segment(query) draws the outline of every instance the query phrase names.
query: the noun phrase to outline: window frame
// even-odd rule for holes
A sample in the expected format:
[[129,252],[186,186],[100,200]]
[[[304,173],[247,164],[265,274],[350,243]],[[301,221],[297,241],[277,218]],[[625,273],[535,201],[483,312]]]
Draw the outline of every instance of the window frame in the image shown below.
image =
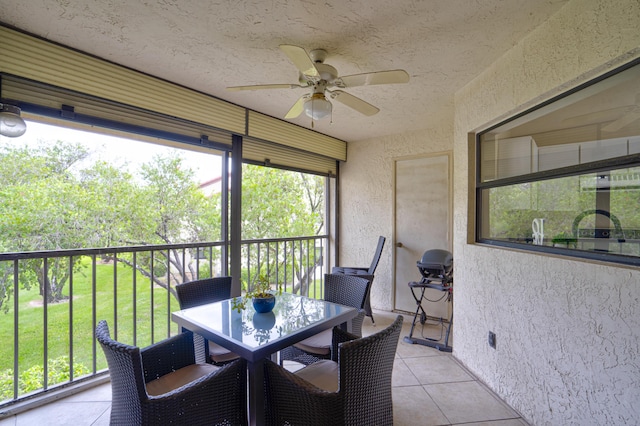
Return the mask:
[[640,257],[631,256],[597,251],[592,251],[544,245],[537,245],[489,238],[481,236],[483,220],[489,211],[483,212],[483,192],[489,189],[527,183],[532,183],[590,173],[607,172],[630,167],[640,167],[640,154],[632,154],[553,169],[482,181],[482,155],[481,148],[482,136],[509,123],[513,122],[541,109],[575,94],[624,71],[640,65],[640,57],[630,62],[524,111],[506,119],[488,128],[475,133],[474,150],[474,156],[475,166],[473,170],[475,186],[474,199],[475,204],[474,215],[474,230],[473,234],[474,242],[486,245],[549,254],[568,256],[574,258],[601,261],[634,266],[640,266]]

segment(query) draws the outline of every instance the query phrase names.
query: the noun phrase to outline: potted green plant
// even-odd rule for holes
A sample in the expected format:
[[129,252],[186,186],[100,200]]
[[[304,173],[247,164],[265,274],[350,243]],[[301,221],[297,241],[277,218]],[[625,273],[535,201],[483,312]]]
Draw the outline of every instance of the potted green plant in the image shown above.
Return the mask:
[[271,311],[275,305],[275,296],[282,293],[282,288],[279,286],[277,290],[273,291],[269,280],[267,276],[260,274],[257,279],[253,290],[246,292],[244,296],[237,297],[232,300],[232,308],[239,312],[246,308],[246,304],[250,299],[257,313],[266,313]]

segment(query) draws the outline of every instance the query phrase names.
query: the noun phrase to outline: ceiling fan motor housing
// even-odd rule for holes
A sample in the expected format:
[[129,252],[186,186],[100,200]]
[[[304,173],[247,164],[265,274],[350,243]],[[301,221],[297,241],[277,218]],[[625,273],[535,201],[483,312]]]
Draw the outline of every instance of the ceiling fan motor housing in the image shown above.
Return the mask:
[[310,77],[300,73],[300,77],[299,80],[301,84],[307,84],[311,81],[318,80],[323,81],[327,83],[331,83],[336,79],[338,75],[338,71],[332,66],[327,64],[319,63],[315,63],[315,66],[319,74],[319,77]]
[[333,66],[321,63],[316,63],[316,67],[320,75],[321,80],[324,80],[328,82],[331,82],[337,77],[338,73],[336,69]]
[[310,50],[309,56],[314,63],[324,63],[325,60],[328,54],[326,50],[322,49],[316,49],[311,51]]

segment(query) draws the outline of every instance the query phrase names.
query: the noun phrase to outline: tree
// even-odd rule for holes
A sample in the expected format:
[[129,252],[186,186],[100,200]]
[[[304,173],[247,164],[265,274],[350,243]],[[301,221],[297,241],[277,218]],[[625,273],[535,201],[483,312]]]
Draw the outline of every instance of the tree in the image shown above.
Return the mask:
[[[191,241],[211,241],[220,227],[220,213],[215,201],[207,198],[199,190],[192,171],[184,167],[180,156],[152,158],[150,162],[142,166],[141,180],[100,160],[82,169],[78,164],[90,154],[82,145],[59,142],[48,147],[34,149],[4,147],[0,153],[0,178],[3,183],[0,193],[0,246],[3,252],[20,252],[134,245],[168,244]],[[48,302],[53,303],[64,299],[63,289],[68,279],[71,268],[78,268],[80,259],[74,256],[72,266],[68,257],[55,257],[45,262],[42,258],[20,261],[19,281],[22,286],[28,289],[36,282],[40,285],[40,294],[47,297]],[[191,265],[182,265],[182,257],[174,252],[167,257],[164,252],[156,262],[160,263],[153,275],[149,258],[142,257],[136,268],[162,286],[171,288],[171,282],[183,282],[187,273],[195,275]],[[12,294],[12,265],[5,263],[0,266],[0,307]],[[133,266],[129,258],[123,256],[120,260]],[[165,279],[167,270],[173,274],[170,280]]]
[[[142,184],[127,205],[126,218],[119,218],[121,238],[125,238],[126,245],[148,245],[211,241],[218,240],[220,235],[220,208],[219,199],[208,198],[200,191],[193,170],[183,167],[183,159],[178,156],[154,156],[150,162],[144,164],[141,169]],[[142,254],[134,265],[143,275],[153,279],[156,284],[174,293],[173,285],[187,281],[197,275],[194,263],[190,261],[196,253],[184,258],[178,250],[158,252],[159,256],[152,260],[150,256]],[[134,266],[130,255],[124,255],[117,258],[128,265]]]
[[[0,249],[4,252],[22,252],[85,248],[158,245],[220,240],[221,214],[220,194],[208,197],[199,188],[194,173],[177,154],[155,156],[141,166],[137,176],[101,160],[92,162],[86,161],[91,153],[81,145],[59,142],[35,149],[6,147],[0,152],[0,177],[2,184],[0,191]],[[320,177],[262,167],[244,165],[243,184],[243,237],[252,239],[309,236],[317,235],[323,228],[324,180]],[[150,252],[139,252],[134,263],[132,254],[117,254],[117,261],[135,268],[158,285],[174,293],[173,286],[198,276],[193,260],[198,253],[161,250],[151,256]],[[27,289],[38,282],[41,294],[50,304],[64,299],[63,290],[71,271],[81,267],[80,257],[56,257],[45,262],[40,258],[20,261],[19,283]],[[251,266],[256,271],[267,270],[293,259],[288,273],[294,277],[295,290],[308,295],[309,275],[323,260],[316,253],[316,247],[296,246],[290,244],[285,255],[269,245],[263,258],[252,253]],[[0,308],[13,293],[13,265],[4,261],[0,266]],[[104,256],[104,260],[116,260],[113,254]]]
[[[79,145],[65,144],[60,142],[50,147],[40,148],[34,151],[26,148],[5,148],[0,153],[0,161],[3,166],[0,170],[0,179],[3,183],[0,193],[0,237],[3,241],[0,245],[6,251],[56,250],[76,246],[87,238],[81,226],[79,228],[76,214],[83,202],[82,194],[75,189],[75,179],[71,171],[73,166],[88,155],[88,151]],[[28,290],[34,282],[38,283],[41,295],[46,296],[49,303],[63,299],[62,290],[69,276],[69,259],[58,258],[46,261],[38,257],[21,263],[20,283]],[[0,304],[13,292],[6,290],[11,285],[6,281],[7,276],[2,274],[4,290]],[[7,265],[2,268],[6,271]]]
[[[243,239],[257,239],[308,236],[318,235],[324,227],[324,178],[317,176],[265,167],[244,165],[243,172],[242,205],[242,221]],[[298,261],[288,263],[290,276],[294,276],[292,292],[308,295],[312,271],[323,262],[321,254],[316,254],[316,247],[308,247],[302,243],[298,246],[288,245],[285,250],[277,250],[274,245],[266,245],[263,253],[243,253],[244,257],[251,257],[250,264],[254,271],[264,274],[268,271],[279,271],[278,282],[284,280],[285,259]],[[245,280],[250,278],[245,270]],[[250,275],[255,279],[259,274]]]

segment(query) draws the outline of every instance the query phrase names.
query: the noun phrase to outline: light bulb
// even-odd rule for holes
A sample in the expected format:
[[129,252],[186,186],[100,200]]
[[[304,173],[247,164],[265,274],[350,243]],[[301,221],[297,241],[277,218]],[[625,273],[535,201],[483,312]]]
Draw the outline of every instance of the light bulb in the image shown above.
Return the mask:
[[11,137],[18,137],[23,135],[26,131],[26,124],[20,116],[20,108],[11,105],[1,104],[2,106],[0,114],[0,135]]
[[320,93],[314,93],[310,99],[305,102],[304,107],[305,114],[309,117],[316,121],[324,118],[330,115],[332,111],[332,104],[325,98],[324,94]]

